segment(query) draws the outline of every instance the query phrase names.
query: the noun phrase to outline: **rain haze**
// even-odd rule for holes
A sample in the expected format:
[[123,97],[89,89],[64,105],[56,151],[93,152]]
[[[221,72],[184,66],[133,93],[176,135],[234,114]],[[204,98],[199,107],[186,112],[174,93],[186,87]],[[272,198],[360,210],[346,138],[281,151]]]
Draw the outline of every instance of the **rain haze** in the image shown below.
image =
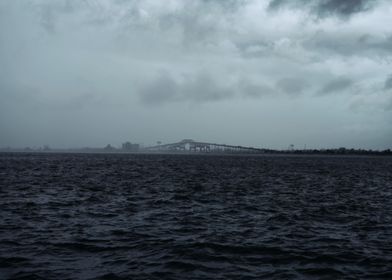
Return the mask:
[[242,279],[392,279],[392,0],[0,0],[0,279],[147,279],[151,280]]
[[376,149],[391,149],[392,129],[392,2],[385,0],[314,0],[240,0],[236,1],[200,0],[191,1],[169,0],[164,1],[46,0],[0,1],[0,147],[16,147],[49,145],[58,148],[113,145],[128,141],[149,145],[159,141],[170,143],[186,138],[212,142],[279,149],[286,149],[290,144],[312,148],[337,147]]

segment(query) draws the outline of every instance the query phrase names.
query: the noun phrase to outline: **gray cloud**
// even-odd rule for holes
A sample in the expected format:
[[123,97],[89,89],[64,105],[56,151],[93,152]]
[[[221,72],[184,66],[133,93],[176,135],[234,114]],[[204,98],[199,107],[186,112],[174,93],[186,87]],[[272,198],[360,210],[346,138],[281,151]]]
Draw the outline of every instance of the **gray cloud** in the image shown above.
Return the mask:
[[178,100],[179,98],[179,86],[177,82],[171,77],[166,73],[161,73],[155,80],[150,82],[143,87],[140,92],[140,96],[143,103],[155,105]]
[[[167,103],[180,102],[203,103],[234,98],[259,98],[265,96],[270,96],[277,93],[277,91],[265,84],[255,82],[245,77],[231,83],[225,84],[214,79],[213,76],[205,72],[193,74],[181,75],[180,79],[176,79],[166,71],[160,73],[157,77],[150,81],[146,81],[139,91],[140,99],[144,104],[151,105],[159,105]],[[293,79],[284,79],[280,82],[283,86],[287,86],[287,93],[296,94],[300,93],[306,84],[299,80]]]
[[162,72],[157,78],[152,81],[147,82],[146,85],[141,88],[140,95],[141,100],[144,104],[153,105],[157,105],[172,102],[185,102],[183,101],[201,103],[212,101],[217,101],[229,98],[234,95],[234,91],[227,85],[219,85],[209,74],[201,72],[194,75],[182,77],[178,82],[177,80],[167,72]]
[[392,98],[390,98],[389,102],[386,104],[384,109],[386,110],[384,111],[392,111]]
[[320,53],[331,54],[336,54],[346,56],[354,56],[377,57],[384,58],[391,55],[392,45],[392,35],[386,36],[384,34],[381,36],[377,36],[355,32],[347,33],[330,33],[323,31],[319,31],[303,41],[303,46],[310,51],[316,51]]
[[389,98],[387,103],[386,104],[384,109],[386,110],[384,111],[388,111],[392,112],[392,94]]
[[264,40],[259,39],[257,40],[252,40],[241,42],[236,42],[236,46],[243,56],[243,57],[248,58],[255,58],[267,55],[269,55],[271,50],[273,49],[273,42],[269,42]]
[[[64,146],[106,145],[110,139],[126,139],[143,142],[158,138],[177,140],[188,134],[218,142],[222,138],[232,143],[285,147],[294,139],[321,146],[350,145],[375,126],[382,132],[390,128],[388,109],[391,78],[384,82],[385,73],[390,73],[390,62],[392,58],[391,3],[385,0],[354,1],[320,0],[229,0],[160,1],[120,0],[28,0],[24,1],[0,1],[0,145],[60,144]],[[361,100],[354,117],[352,110],[347,110],[357,100]],[[295,104],[300,110],[288,113]],[[390,139],[384,138],[385,146],[390,145]],[[328,106],[328,112],[325,104],[337,104],[341,106]],[[302,129],[292,123],[304,124]],[[377,146],[369,140],[367,146]],[[359,132],[354,138],[352,129]],[[284,8],[283,12],[270,11]],[[344,91],[344,95],[331,93]],[[313,98],[322,94],[324,98]],[[333,20],[323,20],[330,16]]]
[[276,87],[280,90],[287,94],[295,96],[300,94],[304,92],[304,90],[310,85],[305,80],[297,78],[285,78],[278,80],[276,83]]
[[[57,22],[62,15],[74,13],[78,5],[78,1],[72,0],[60,0],[58,1],[53,1],[49,3],[30,2],[31,7],[37,14],[40,20],[41,25],[47,32],[51,34],[55,32],[57,27]],[[86,3],[88,2],[83,2]]]
[[185,97],[198,102],[213,101],[217,101],[231,97],[235,94],[231,88],[230,90],[230,85],[226,85],[218,84],[211,76],[206,73],[200,73],[194,78],[187,79],[182,86],[182,90],[184,91],[184,97]]
[[392,89],[392,75],[391,75],[386,79],[385,83],[384,88],[386,90]]
[[272,88],[267,85],[255,83],[255,82],[248,80],[250,79],[242,78],[238,83],[238,87],[239,91],[243,94],[244,97],[257,98],[268,95],[272,95],[273,94],[277,92]]
[[345,90],[352,86],[353,82],[351,79],[344,77],[339,77],[327,83],[323,86],[319,92],[320,95],[324,95],[339,92]]
[[269,9],[277,9],[285,6],[295,8],[301,8],[301,9],[305,6],[309,8],[311,12],[316,14],[319,17],[323,17],[331,15],[335,15],[341,17],[347,17],[357,13],[363,12],[368,10],[374,6],[377,0],[271,0],[269,4]]

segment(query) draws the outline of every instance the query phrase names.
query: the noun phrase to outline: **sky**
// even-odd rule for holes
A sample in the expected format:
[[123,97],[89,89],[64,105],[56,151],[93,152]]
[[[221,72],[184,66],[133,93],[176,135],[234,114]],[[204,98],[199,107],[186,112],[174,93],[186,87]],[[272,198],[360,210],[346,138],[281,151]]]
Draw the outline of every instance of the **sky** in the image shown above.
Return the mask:
[[278,149],[285,149],[292,144],[297,148],[349,148],[382,149],[392,148],[392,0],[164,0],[0,0],[0,147],[39,147],[45,145],[57,148],[117,146],[126,141],[148,145],[161,141],[168,144],[186,138],[200,141]]

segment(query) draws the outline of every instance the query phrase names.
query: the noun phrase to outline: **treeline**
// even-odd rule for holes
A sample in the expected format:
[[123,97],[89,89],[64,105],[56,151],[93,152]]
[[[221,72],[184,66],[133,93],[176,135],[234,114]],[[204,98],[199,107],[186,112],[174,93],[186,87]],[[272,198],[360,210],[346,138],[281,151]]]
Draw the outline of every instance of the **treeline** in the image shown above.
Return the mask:
[[353,149],[353,148],[350,149],[342,147],[343,148],[331,149],[304,149],[298,150],[300,149],[286,150],[275,150],[265,149],[266,154],[267,153],[292,154],[309,154],[332,155],[392,155],[392,149],[380,150]]

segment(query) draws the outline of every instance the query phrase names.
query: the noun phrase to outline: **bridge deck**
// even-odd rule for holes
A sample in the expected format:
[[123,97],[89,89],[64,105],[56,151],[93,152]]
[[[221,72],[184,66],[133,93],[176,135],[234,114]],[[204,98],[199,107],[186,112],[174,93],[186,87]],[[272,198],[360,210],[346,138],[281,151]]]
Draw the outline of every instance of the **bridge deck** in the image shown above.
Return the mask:
[[183,140],[183,141],[172,143],[153,146],[145,148],[148,150],[163,151],[173,150],[186,151],[205,152],[218,151],[241,152],[255,152],[262,153],[266,150],[258,148],[235,145],[220,144],[216,143],[203,142],[190,140]]

